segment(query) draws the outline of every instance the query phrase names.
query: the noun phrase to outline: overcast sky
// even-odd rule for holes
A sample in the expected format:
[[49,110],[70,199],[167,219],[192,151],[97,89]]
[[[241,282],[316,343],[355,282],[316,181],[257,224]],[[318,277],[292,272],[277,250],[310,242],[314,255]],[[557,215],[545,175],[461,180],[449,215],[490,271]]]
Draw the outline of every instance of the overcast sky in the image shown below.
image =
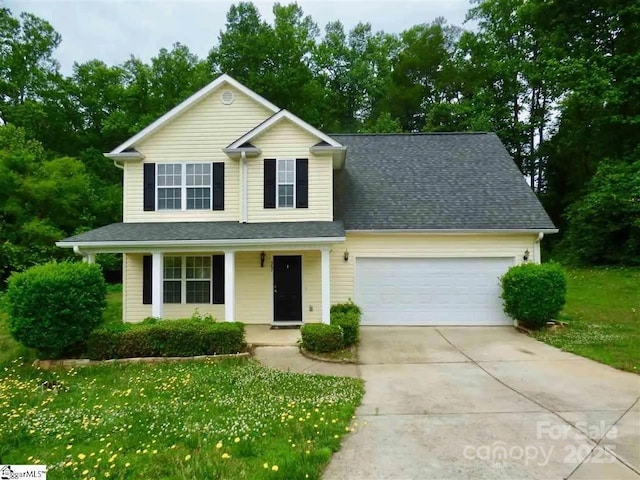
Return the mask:
[[[220,30],[224,28],[226,13],[234,0],[146,0],[121,1],[115,0],[0,0],[0,4],[9,7],[15,16],[22,11],[31,12],[49,21],[62,36],[62,42],[55,55],[61,64],[62,73],[70,74],[74,61],[81,63],[97,57],[109,64],[117,64],[126,60],[132,54],[146,61],[157,54],[160,48],[169,47],[177,41],[188,46],[192,52],[203,58],[217,41]],[[382,30],[392,33],[397,33],[415,24],[429,22],[439,16],[445,17],[450,24],[462,25],[469,6],[469,0],[405,0],[399,1],[377,0],[345,0],[339,1],[297,0],[306,14],[311,15],[322,31],[329,21],[340,20],[348,30],[360,21],[371,23],[374,31]],[[264,18],[271,22],[273,18],[271,11],[273,1],[254,0]],[[280,0],[284,4],[291,3],[286,0]]]

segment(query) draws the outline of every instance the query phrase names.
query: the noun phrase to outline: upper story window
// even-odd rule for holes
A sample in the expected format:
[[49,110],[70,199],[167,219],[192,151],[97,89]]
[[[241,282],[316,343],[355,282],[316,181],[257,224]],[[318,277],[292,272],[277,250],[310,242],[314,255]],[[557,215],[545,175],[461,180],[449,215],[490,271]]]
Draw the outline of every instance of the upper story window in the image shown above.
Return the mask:
[[212,178],[211,171],[212,165],[208,163],[190,163],[186,164],[157,164],[157,200],[158,210],[206,210],[211,209],[211,200]]
[[295,171],[295,160],[291,159],[278,159],[277,164],[277,208],[293,208],[295,204],[295,180],[296,176]]

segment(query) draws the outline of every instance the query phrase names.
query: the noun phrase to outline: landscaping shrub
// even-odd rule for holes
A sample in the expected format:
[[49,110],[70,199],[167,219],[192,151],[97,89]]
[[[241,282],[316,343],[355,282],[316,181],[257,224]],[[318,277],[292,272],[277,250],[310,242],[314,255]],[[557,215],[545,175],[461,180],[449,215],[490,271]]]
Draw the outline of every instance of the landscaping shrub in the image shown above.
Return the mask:
[[504,311],[511,317],[527,328],[537,329],[542,327],[549,321],[557,317],[565,303],[566,291],[566,279],[563,271],[557,264],[551,263],[543,264],[524,264],[512,267],[508,271],[501,279],[502,291],[502,298],[504,302]]
[[344,346],[347,347],[354,345],[359,339],[359,331],[361,315],[361,309],[350,300],[347,302],[331,306],[330,321],[331,324],[341,326],[343,330],[344,342]]
[[106,287],[100,267],[94,264],[65,262],[63,263],[50,263],[33,267],[23,272],[12,274],[9,279],[6,299],[9,316],[8,323],[10,332],[17,341],[28,347],[36,349],[40,358],[58,358],[88,339],[89,333],[102,323],[102,313],[106,305]]
[[123,324],[101,328],[91,333],[87,346],[87,352],[90,359],[99,360],[114,358],[155,357],[177,357],[235,353],[245,350],[245,337],[244,324],[232,322],[219,323],[208,321],[188,319],[179,320],[164,320],[152,321],[139,324]]
[[344,346],[347,347],[354,345],[359,339],[360,317],[361,316],[352,311],[347,313],[332,314],[330,321],[331,325],[337,325],[342,328],[344,337]]
[[332,305],[330,309],[330,313],[332,317],[336,314],[354,313],[360,318],[362,314],[361,308],[357,305],[350,299],[346,302]]
[[335,325],[319,324],[313,323],[311,324],[306,324],[301,327],[301,336],[303,348],[311,352],[324,353],[340,350],[344,347],[344,337],[342,327]]

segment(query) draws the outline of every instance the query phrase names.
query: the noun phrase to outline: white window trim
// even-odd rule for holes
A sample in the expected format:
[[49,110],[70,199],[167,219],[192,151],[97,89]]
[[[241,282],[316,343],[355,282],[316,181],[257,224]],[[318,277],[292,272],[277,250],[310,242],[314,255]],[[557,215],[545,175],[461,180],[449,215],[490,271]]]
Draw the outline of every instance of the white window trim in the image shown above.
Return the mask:
[[[208,278],[196,279],[188,279],[186,275],[187,263],[186,259],[191,257],[198,258],[211,258],[211,256],[203,255],[165,255],[163,261],[163,273],[162,277],[163,285],[165,281],[180,281],[181,287],[181,303],[165,303],[163,297],[162,301],[164,305],[202,305],[202,303],[187,303],[187,282],[192,281],[209,281],[210,286],[209,304],[213,303],[213,286],[212,265],[210,265]],[[181,258],[181,279],[165,279],[164,274],[164,259],[169,258]]]
[[[160,209],[159,206],[159,190],[163,188],[179,188],[176,186],[159,186],[158,184],[159,168],[156,168],[155,179],[155,205],[158,206],[155,211],[162,212],[195,211],[207,211],[212,210],[213,202],[213,169],[212,162],[184,162],[162,163],[162,165],[182,165],[181,172],[181,183],[180,187],[181,195],[181,209]],[[187,209],[187,188],[207,188],[207,186],[186,186],[187,165],[194,165],[196,164],[206,164],[210,165],[210,182],[208,186],[210,193],[210,204],[209,208],[193,209]]]
[[[275,191],[276,199],[276,208],[289,209],[296,209],[296,196],[297,164],[296,159],[290,158],[280,158],[276,160],[276,193]],[[279,185],[293,185],[293,202],[292,206],[280,206],[279,201]],[[292,161],[293,165],[293,182],[279,182],[279,166],[281,161]]]

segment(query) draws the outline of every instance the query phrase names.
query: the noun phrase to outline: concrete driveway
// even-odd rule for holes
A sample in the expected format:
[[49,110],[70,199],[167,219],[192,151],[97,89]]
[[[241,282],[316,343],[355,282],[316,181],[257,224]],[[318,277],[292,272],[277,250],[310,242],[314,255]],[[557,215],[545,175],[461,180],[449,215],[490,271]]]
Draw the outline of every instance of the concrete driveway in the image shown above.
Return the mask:
[[358,428],[343,444],[325,472],[324,479],[566,479],[640,479],[640,376],[623,372],[559,350],[536,341],[510,327],[363,327],[360,351],[360,373],[366,384],[365,398],[357,413]]

